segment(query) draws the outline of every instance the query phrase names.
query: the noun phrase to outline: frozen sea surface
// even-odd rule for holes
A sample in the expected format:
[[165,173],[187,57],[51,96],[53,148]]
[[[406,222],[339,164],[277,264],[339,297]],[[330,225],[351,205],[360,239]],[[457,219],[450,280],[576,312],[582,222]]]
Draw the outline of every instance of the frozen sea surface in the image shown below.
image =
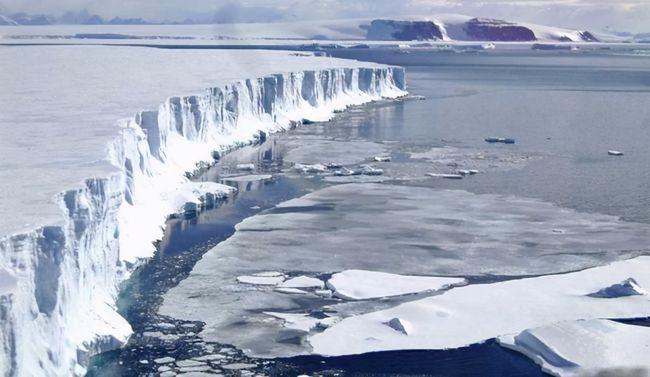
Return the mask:
[[84,179],[106,175],[115,170],[107,161],[107,145],[118,134],[118,121],[135,116],[138,111],[156,110],[168,97],[199,93],[206,88],[229,84],[239,79],[262,77],[269,74],[334,67],[372,66],[372,63],[359,63],[347,60],[293,55],[287,52],[226,50],[188,50],[180,51],[148,48],[85,46],[0,47],[0,81],[2,85],[0,100],[4,105],[0,118],[0,205],[3,213],[12,214],[0,220],[0,236],[60,222],[61,211],[52,199],[58,192],[78,187]]
[[[205,254],[188,277],[167,294],[162,310],[163,314],[186,320],[199,320],[207,322],[202,336],[208,340],[231,343],[257,356],[285,356],[304,353],[308,349],[299,341],[303,334],[283,329],[281,322],[270,318],[264,312],[292,311],[305,314],[319,312],[338,302],[320,298],[316,293],[298,296],[238,283],[236,277],[268,271],[279,271],[289,275],[323,276],[348,269],[359,269],[404,274],[493,278],[535,275],[577,270],[639,255],[648,245],[650,230],[643,224],[624,222],[612,216],[580,213],[536,200],[485,194],[478,195],[459,190],[446,190],[385,184],[344,184],[326,188],[287,202],[238,224],[234,235]],[[330,310],[346,316],[376,307],[347,303]]]

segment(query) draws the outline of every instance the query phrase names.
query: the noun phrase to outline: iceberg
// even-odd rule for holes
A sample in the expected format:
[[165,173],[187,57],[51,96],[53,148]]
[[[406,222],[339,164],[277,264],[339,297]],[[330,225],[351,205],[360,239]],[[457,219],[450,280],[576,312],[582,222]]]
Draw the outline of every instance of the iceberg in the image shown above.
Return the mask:
[[[155,252],[152,242],[162,237],[164,222],[188,193],[177,195],[188,180],[185,173],[195,171],[198,162],[211,163],[216,152],[255,141],[261,133],[281,131],[302,118],[325,120],[346,106],[405,95],[404,71],[397,67],[311,56],[294,57],[289,52],[210,50],[170,50],[128,47],[77,46],[34,46],[1,49],[2,60],[0,101],[10,105],[0,119],[0,208],[7,214],[0,223],[0,311],[0,368],[4,374],[23,376],[84,375],[89,356],[124,344],[131,332],[130,326],[115,310],[116,287],[143,261]],[[199,191],[189,185],[190,196],[196,200]]]

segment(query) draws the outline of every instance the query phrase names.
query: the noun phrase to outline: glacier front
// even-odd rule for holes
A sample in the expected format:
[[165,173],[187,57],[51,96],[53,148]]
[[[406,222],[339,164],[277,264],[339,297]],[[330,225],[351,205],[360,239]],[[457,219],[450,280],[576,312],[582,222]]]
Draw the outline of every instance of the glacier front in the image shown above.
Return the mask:
[[[210,162],[214,153],[255,140],[259,133],[278,131],[301,119],[324,120],[346,106],[405,94],[405,80],[402,68],[283,52],[230,50],[173,50],[127,47],[87,46],[17,46],[0,48],[1,99],[5,109],[0,115],[0,207],[4,215],[0,223],[0,376],[83,375],[89,355],[125,343],[132,329],[114,309],[117,287],[142,260],[152,255],[155,249],[151,242],[160,238],[166,216],[178,209],[179,188],[188,182],[184,172],[193,171],[199,162]],[[227,190],[210,186],[211,194],[227,195]],[[184,195],[202,195],[198,187],[191,187]]]

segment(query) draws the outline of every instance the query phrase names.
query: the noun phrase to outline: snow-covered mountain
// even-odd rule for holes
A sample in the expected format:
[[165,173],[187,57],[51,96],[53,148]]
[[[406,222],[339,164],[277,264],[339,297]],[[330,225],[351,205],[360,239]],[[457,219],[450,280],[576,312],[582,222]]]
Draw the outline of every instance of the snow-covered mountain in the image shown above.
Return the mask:
[[369,26],[362,25],[361,28],[367,28],[367,39],[378,40],[400,40],[404,41],[417,40],[470,41],[512,41],[521,42],[544,41],[573,42],[586,42],[597,41],[596,37],[588,31],[582,31],[530,24],[511,22],[503,20],[480,18],[458,15],[441,15],[428,18],[416,18],[403,20],[381,19],[371,21]]

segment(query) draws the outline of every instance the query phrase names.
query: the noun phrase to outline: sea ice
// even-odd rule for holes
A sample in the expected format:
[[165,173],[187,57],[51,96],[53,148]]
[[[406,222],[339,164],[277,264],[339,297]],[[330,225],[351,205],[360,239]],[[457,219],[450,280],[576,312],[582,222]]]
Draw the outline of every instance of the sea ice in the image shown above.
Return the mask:
[[438,290],[446,288],[450,286],[464,283],[466,279],[458,278],[451,278],[420,276],[408,276],[374,271],[354,270],[347,270],[333,275],[327,282],[327,286],[332,290],[337,297],[352,300],[358,300],[378,298],[416,293],[426,291]]
[[277,285],[285,280],[283,276],[238,276],[236,280],[240,283],[256,285]]
[[280,284],[279,283],[279,287],[294,288],[324,288],[324,282],[319,279],[306,276],[303,275],[289,279]]
[[565,321],[525,330],[516,335],[507,335],[499,337],[499,343],[503,346],[522,353],[541,365],[544,370],[551,375],[564,377],[581,376],[646,376],[650,374],[650,359],[647,354],[650,347],[650,327],[630,325],[603,319],[591,319],[587,320]]
[[[329,308],[344,317],[384,309],[417,297],[394,296],[381,300],[336,301],[328,297],[332,291],[324,290],[316,295],[283,294],[272,289],[251,289],[236,283],[237,276],[251,276],[251,265],[258,270],[291,272],[297,271],[310,277],[350,270],[380,271],[390,274],[446,277],[455,279],[481,277],[490,280],[575,271],[642,254],[650,239],[650,230],[646,225],[622,221],[612,216],[577,212],[537,200],[495,195],[478,195],[463,191],[385,184],[344,184],[326,188],[286,202],[237,224],[235,233],[203,256],[188,277],[164,296],[161,313],[179,319],[204,321],[206,326],[200,335],[204,340],[232,344],[255,356],[272,357],[304,354],[310,350],[297,342],[282,342],[275,339],[295,338],[276,322],[264,321],[263,311],[284,313]],[[384,331],[403,336],[382,323],[397,317],[414,324],[409,338],[419,339],[419,322],[400,312],[377,320],[379,335]],[[643,286],[635,274],[631,273],[592,287],[581,294],[594,303],[605,300],[585,296],[633,276]],[[424,285],[412,290],[393,292],[389,284],[378,285],[375,297],[431,289],[440,285]],[[539,297],[537,284],[515,293],[523,296]],[[487,310],[477,304],[467,316],[466,323],[476,319],[473,314]],[[452,288],[438,297],[444,297],[469,287]],[[483,285],[486,291],[499,285]],[[562,234],[552,233],[557,228],[565,230]],[[435,319],[444,314],[433,311]],[[519,331],[532,326],[525,326],[511,331]],[[527,305],[547,306],[536,302]]]
[[[330,356],[403,349],[444,349],[461,347],[509,334],[515,334],[525,330],[564,321],[605,318],[636,318],[650,316],[650,302],[647,297],[638,295],[607,299],[589,297],[588,294],[632,276],[642,285],[650,284],[650,276],[646,273],[650,267],[650,257],[644,256],[633,259],[566,274],[541,276],[488,284],[477,284],[451,289],[443,294],[405,303],[389,309],[346,318],[322,332],[308,338],[314,353]],[[411,323],[411,330],[406,338],[384,324],[395,318]],[[594,348],[604,347],[605,343]]]

